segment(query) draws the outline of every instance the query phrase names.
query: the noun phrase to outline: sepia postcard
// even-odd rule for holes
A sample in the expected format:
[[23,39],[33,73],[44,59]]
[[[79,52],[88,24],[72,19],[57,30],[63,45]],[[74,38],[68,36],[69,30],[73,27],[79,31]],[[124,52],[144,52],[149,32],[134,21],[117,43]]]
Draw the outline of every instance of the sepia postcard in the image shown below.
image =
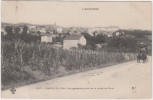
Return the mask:
[[151,99],[152,97],[152,1],[109,1],[69,1],[31,0],[33,1],[25,0],[18,1],[16,0],[6,0],[1,2],[1,98],[18,99]]

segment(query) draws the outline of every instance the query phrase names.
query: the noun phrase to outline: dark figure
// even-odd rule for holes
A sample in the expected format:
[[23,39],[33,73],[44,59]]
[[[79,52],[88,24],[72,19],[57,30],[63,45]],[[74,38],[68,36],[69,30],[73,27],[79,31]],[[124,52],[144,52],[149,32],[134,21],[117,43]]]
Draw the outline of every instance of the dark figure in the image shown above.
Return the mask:
[[139,52],[137,57],[137,61],[139,64],[140,60],[143,60],[143,64],[147,59],[147,55],[146,52]]

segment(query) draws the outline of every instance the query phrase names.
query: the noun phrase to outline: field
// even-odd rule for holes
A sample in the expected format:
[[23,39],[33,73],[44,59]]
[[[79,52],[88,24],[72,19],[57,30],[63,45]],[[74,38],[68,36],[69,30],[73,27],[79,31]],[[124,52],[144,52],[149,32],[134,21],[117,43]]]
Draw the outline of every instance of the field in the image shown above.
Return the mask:
[[15,40],[13,41],[3,41],[2,44],[2,89],[6,89],[11,87],[12,86],[16,86],[16,87],[29,84],[54,78],[66,75],[77,73],[83,71],[100,68],[124,62],[133,60],[137,57],[135,53],[128,53],[112,52],[108,52],[103,50],[99,51],[88,50],[78,49],[65,50],[61,48],[55,48],[50,44],[45,44],[47,43],[42,44],[38,43],[26,43],[20,40]]

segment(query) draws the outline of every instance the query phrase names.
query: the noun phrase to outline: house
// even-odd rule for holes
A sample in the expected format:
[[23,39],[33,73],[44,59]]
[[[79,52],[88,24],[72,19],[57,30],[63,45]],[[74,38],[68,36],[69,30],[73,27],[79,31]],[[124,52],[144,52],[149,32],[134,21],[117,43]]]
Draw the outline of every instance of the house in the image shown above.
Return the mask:
[[125,35],[124,31],[120,30],[113,32],[113,36],[120,36]]
[[29,30],[34,29],[36,29],[36,26],[32,25],[29,25],[28,28]]
[[78,47],[80,45],[84,46],[85,44],[86,46],[86,40],[84,36],[83,35],[79,35],[73,34],[71,35],[70,35],[64,38],[63,43],[63,48],[66,49],[70,49],[72,47]]
[[40,31],[42,35],[43,34],[46,34],[46,28],[42,28],[37,30],[38,31]]
[[108,37],[112,37],[113,36],[113,32],[111,31],[106,31],[108,32],[105,31],[102,33]]
[[52,35],[48,34],[45,34],[41,36],[41,43],[44,42],[48,43],[49,42],[53,42]]
[[115,32],[115,36],[119,36],[120,34],[120,32]]
[[[120,29],[118,28],[120,27],[114,26],[109,26],[107,27],[100,27],[88,28],[88,33],[92,36],[96,35],[94,36],[96,36],[100,33],[110,32],[114,32]],[[93,35],[93,33],[94,33],[94,34]]]
[[97,48],[102,48],[107,46],[109,44],[107,43],[102,43],[100,44],[95,44]]
[[112,37],[113,35],[112,34],[108,34],[107,37]]
[[62,33],[62,29],[63,31],[62,27],[57,27],[56,29],[57,33]]

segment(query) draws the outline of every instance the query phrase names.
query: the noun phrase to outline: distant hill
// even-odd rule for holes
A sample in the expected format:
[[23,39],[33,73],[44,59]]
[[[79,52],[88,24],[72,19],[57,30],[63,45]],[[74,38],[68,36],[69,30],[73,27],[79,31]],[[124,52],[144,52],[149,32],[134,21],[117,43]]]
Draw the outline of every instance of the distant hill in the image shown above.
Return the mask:
[[[76,27],[74,26],[70,27],[66,27],[58,26],[56,25],[56,27],[60,27],[68,29],[74,29],[72,28],[77,29],[86,29],[90,32],[88,33],[91,33],[95,31],[100,31],[113,32],[119,30],[124,30],[131,31],[140,30],[142,29],[121,29],[121,28],[117,26],[113,26],[99,27],[91,27],[93,28],[89,27],[91,28],[87,27]],[[23,25],[31,26],[46,27],[54,27],[55,25],[53,24],[41,24],[43,25],[39,24],[34,24],[22,22],[23,23],[17,23],[15,24],[11,23],[1,22],[1,28],[6,28],[4,27],[9,25],[18,26],[25,26]],[[141,30],[143,31],[150,31],[152,30]]]
[[11,23],[9,23],[1,22],[1,28],[5,28],[5,26],[11,25],[15,25]]
[[26,23],[22,22],[24,23],[18,23],[16,24],[3,22],[2,21],[1,26],[3,29],[4,27],[9,25],[18,26],[25,26],[23,25],[31,26],[41,26],[39,27],[43,26],[47,26],[45,27],[50,26],[55,26],[51,24],[46,25],[42,25],[34,24]]
[[25,25],[30,26],[28,25],[33,25],[35,24],[25,23],[18,23],[14,25],[20,26],[24,26]]

